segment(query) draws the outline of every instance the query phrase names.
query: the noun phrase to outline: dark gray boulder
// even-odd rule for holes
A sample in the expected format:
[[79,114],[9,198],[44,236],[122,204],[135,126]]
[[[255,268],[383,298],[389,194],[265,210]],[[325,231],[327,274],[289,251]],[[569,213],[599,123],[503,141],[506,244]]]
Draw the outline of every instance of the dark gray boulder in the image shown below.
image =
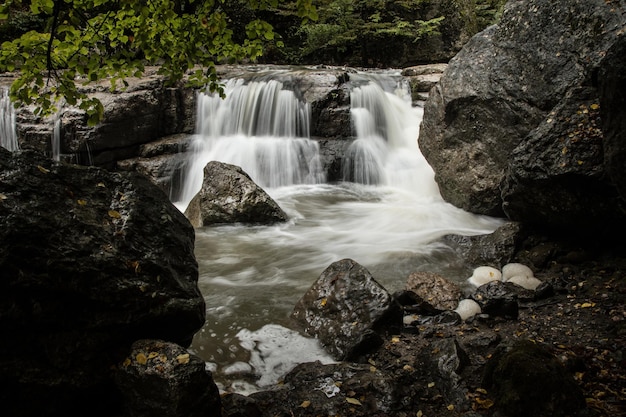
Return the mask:
[[477,288],[471,297],[475,301],[479,304],[483,313],[496,317],[502,317],[510,319],[518,319],[519,311],[518,295],[519,291],[514,284],[500,281],[492,281]]
[[291,316],[303,329],[306,334],[318,338],[327,351],[337,360],[351,360],[383,344],[382,334],[402,326],[402,308],[364,267],[349,258],[331,264],[296,304]]
[[549,226],[556,229],[573,231],[577,228],[599,232],[607,227],[613,228],[623,220],[624,216],[620,209],[620,199],[616,189],[606,178],[603,147],[604,138],[601,128],[599,99],[597,88],[581,87],[570,90],[559,104],[548,114],[548,118],[539,124],[511,153],[507,176],[501,188],[504,211],[508,218],[530,224]]
[[198,271],[194,253],[194,231],[188,221],[168,200],[166,195],[146,179],[138,174],[112,173],[101,169],[59,164],[32,152],[11,153],[0,148],[0,320],[0,332],[5,335],[0,342],[0,400],[7,415],[24,416],[106,414],[119,405],[118,394],[111,379],[111,368],[127,351],[132,342],[141,338],[157,338],[188,346],[195,332],[204,324],[205,304],[197,286]]
[[539,417],[560,417],[581,415],[586,408],[585,400],[579,387],[572,376],[558,359],[545,346],[529,340],[523,340],[501,344],[487,364],[482,385],[495,397],[495,408],[504,415],[512,417],[519,417],[532,415]]
[[275,201],[244,172],[240,167],[216,161],[211,161],[204,167],[204,178],[201,190],[190,202],[185,212],[194,227],[201,227],[206,225],[228,223],[267,224],[286,221],[288,217]]
[[255,393],[250,396],[264,412],[263,415],[273,415],[328,416],[332,415],[369,417],[394,415],[394,408],[400,400],[398,393],[399,384],[392,375],[384,370],[375,368],[369,364],[342,363],[323,365],[319,362],[300,364],[286,375],[282,384],[274,390]]
[[[601,0],[583,1],[524,0],[508,3],[499,24],[477,34],[449,64],[438,85],[433,89],[427,102],[419,140],[420,148],[433,168],[442,194],[447,201],[472,212],[500,216],[507,214],[518,221],[545,225],[563,216],[594,229],[598,223],[589,222],[584,210],[579,210],[582,193],[594,189],[593,199],[588,199],[588,208],[598,205],[613,208],[607,222],[615,220],[615,190],[606,177],[596,173],[606,170],[596,151],[599,124],[592,113],[585,114],[589,118],[575,122],[553,124],[555,116],[567,118],[566,113],[583,105],[595,112],[598,98],[598,84],[597,73],[601,66],[608,66],[606,53],[617,41],[626,21],[622,7]],[[565,154],[574,164],[567,167],[576,173],[564,177],[559,167],[563,160],[563,147],[578,130],[579,144],[590,143],[590,148],[580,160],[576,154]],[[547,168],[538,165],[550,157]],[[534,170],[532,177],[519,175]],[[525,203],[523,197],[531,195],[532,200]]]
[[[443,242],[450,246],[465,260],[467,264],[473,268],[483,265],[504,265],[512,261],[516,253],[521,249],[528,234],[523,228],[521,224],[516,222],[506,222],[499,227],[491,234],[471,236],[455,235],[447,235],[442,238]],[[471,269],[468,269],[468,276],[471,275]]]
[[179,345],[158,340],[144,340],[133,343],[128,355],[118,366],[115,375],[115,380],[124,400],[125,414],[132,417],[221,417],[221,404],[219,391],[210,372],[206,370],[204,361],[188,352]]
[[622,35],[608,52],[599,72],[598,79],[600,86],[600,111],[604,136],[604,154],[606,170],[613,184],[617,187],[622,199],[626,201],[626,98],[623,92],[626,91],[626,38]]

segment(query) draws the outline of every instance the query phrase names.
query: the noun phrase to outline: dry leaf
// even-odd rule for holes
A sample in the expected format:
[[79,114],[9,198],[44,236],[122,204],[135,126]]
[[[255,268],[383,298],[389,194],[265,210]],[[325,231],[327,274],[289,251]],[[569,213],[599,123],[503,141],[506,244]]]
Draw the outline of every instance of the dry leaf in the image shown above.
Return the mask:
[[179,364],[185,364],[189,363],[190,359],[190,356],[187,352],[186,354],[182,354],[177,356],[176,359],[177,360]]
[[138,354],[137,354],[135,359],[139,364],[144,365],[147,363],[147,359],[146,355],[142,352]]
[[305,408],[309,407],[311,404],[311,402],[307,400],[303,401],[300,405],[300,407]]
[[49,170],[44,167],[40,165],[37,165],[38,170],[43,173],[46,174],[50,172],[50,170]]
[[158,353],[153,351],[148,354],[148,359],[152,359],[158,356]]
[[351,404],[356,405],[362,405],[360,401],[358,399],[354,398],[352,398],[348,397],[347,399],[346,397],[346,401]]
[[433,382],[431,382],[427,384],[428,388],[431,388],[435,386],[435,383]]
[[455,407],[453,404],[451,404],[447,406],[447,408],[449,411],[453,411]]
[[111,218],[117,219],[121,218],[121,215],[118,211],[114,210],[110,210],[109,209],[108,214]]
[[87,201],[86,200],[78,199],[77,202],[77,204],[81,206],[85,206],[87,203]]

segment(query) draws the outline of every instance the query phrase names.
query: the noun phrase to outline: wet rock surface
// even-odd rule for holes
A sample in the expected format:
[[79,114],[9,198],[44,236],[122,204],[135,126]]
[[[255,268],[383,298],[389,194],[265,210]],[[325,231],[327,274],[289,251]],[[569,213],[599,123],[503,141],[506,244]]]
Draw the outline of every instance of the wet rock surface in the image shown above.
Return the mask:
[[[520,246],[512,255],[513,260],[531,265],[537,277],[554,289],[548,296],[540,290],[528,291],[510,284],[503,287],[516,303],[517,315],[481,314],[465,321],[432,320],[452,312],[425,311],[422,316],[429,320],[416,320],[384,338],[381,347],[341,364],[342,369],[351,369],[362,385],[346,385],[336,365],[304,364],[295,369],[274,389],[253,394],[246,398],[253,400],[260,416],[312,416],[321,415],[404,416],[511,416],[524,415],[611,416],[624,414],[624,382],[626,375],[623,358],[623,348],[626,336],[626,259],[623,248],[590,247],[584,244],[576,245],[527,230],[524,239],[518,238]],[[543,252],[546,245],[554,248],[547,257],[538,257],[545,267],[528,262],[530,253]],[[321,387],[328,388],[329,397]]]
[[118,362],[135,340],[142,338],[157,338],[187,346],[204,321],[206,304],[197,287],[198,271],[194,253],[194,231],[185,217],[168,201],[167,196],[145,178],[137,174],[113,173],[100,169],[55,163],[45,156],[26,151],[13,154],[0,148],[0,330],[4,336],[0,345],[0,397],[5,415],[106,415],[119,404],[117,391],[111,379],[111,367]]
[[461,290],[455,283],[438,274],[426,272],[416,272],[409,275],[407,279],[406,290],[413,292],[426,301],[431,304],[434,308],[442,310],[452,310],[457,307],[458,302],[461,298]]
[[116,368],[115,380],[123,399],[125,414],[134,417],[166,416],[171,417],[221,417],[221,402],[218,389],[213,380],[210,372],[206,370],[204,361],[188,352],[181,346],[159,340],[144,340],[134,342],[127,356]]
[[194,227],[201,227],[207,225],[229,223],[264,224],[269,224],[286,221],[288,217],[275,201],[246,174],[240,167],[211,160],[204,168],[204,178],[201,190],[190,202],[185,213]]
[[330,354],[337,360],[352,359],[366,352],[374,349],[382,343],[384,335],[400,327],[402,322],[400,306],[382,286],[376,282],[367,269],[350,259],[344,259],[330,265],[296,304],[291,316],[306,334],[317,338]]
[[[436,172],[436,178],[444,199],[471,212],[511,218],[524,223],[568,230],[574,222],[580,230],[592,234],[600,228],[611,230],[615,224],[624,225],[623,200],[618,200],[614,178],[620,178],[606,161],[623,161],[621,147],[611,148],[612,144],[621,143],[618,118],[609,115],[621,112],[618,99],[604,87],[601,101],[618,105],[600,110],[600,85],[606,82],[596,76],[601,68],[621,68],[621,58],[606,52],[619,49],[625,23],[624,5],[602,0],[586,1],[563,1],[530,0],[508,3],[499,23],[474,36],[451,61],[427,102],[419,140],[421,150]],[[617,86],[624,82],[614,72],[608,83]],[[601,112],[612,123],[603,127],[598,117]],[[606,144],[602,139],[605,133],[614,139]]]

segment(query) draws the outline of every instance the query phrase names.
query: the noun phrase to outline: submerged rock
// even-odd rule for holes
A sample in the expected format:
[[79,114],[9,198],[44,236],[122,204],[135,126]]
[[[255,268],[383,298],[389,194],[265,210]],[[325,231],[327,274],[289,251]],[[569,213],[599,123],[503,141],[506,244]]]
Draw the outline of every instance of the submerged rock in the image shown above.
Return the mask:
[[205,312],[204,300],[197,287],[198,271],[194,253],[194,231],[190,224],[157,187],[138,174],[112,173],[102,169],[59,164],[32,152],[11,153],[0,148],[0,332],[5,335],[0,343],[0,400],[7,415],[103,415],[120,404],[111,377],[111,366],[117,363],[136,339],[157,338],[188,346],[195,332],[204,324]]
[[204,169],[204,179],[202,188],[189,204],[185,214],[189,219],[194,227],[200,227],[211,224],[230,223],[267,224],[286,221],[288,217],[275,201],[244,172],[240,167],[216,161],[210,161]]
[[381,334],[402,326],[402,308],[363,266],[350,259],[344,259],[330,265],[313,285],[296,304],[291,316],[303,329],[306,334],[318,338],[327,351],[337,360],[352,359],[379,346],[382,342]]

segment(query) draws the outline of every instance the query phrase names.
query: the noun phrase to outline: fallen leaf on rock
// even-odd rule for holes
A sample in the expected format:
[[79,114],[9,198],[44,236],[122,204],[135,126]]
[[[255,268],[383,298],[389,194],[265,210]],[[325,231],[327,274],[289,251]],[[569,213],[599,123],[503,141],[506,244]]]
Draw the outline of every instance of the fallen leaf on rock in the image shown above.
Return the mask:
[[348,397],[347,399],[346,397],[346,401],[351,404],[356,405],[362,405],[360,401],[358,399],[354,398],[352,398]]
[[116,219],[120,219],[121,218],[121,214],[118,211],[114,210],[109,210],[108,213],[109,217]]
[[300,407],[305,408],[309,407],[311,404],[311,402],[307,400],[303,401],[300,405]]
[[142,352],[136,355],[136,360],[138,364],[144,365],[147,363],[147,359],[146,355]]
[[46,174],[50,172],[50,170],[49,170],[44,167],[40,165],[37,165],[38,170],[43,173]]
[[186,354],[182,354],[177,356],[176,359],[177,360],[179,364],[185,364],[189,363],[190,359],[190,356],[187,352]]

